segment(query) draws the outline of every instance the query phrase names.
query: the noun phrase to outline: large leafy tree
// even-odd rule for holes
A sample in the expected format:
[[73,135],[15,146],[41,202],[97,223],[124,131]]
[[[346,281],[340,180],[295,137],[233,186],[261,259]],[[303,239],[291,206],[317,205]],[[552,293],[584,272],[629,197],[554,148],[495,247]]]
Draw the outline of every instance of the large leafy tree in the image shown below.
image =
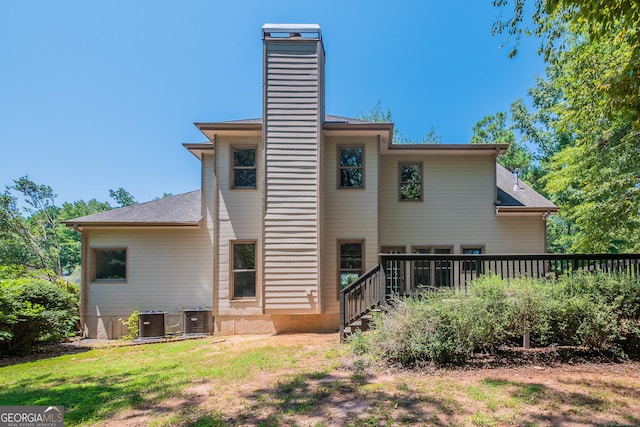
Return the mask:
[[502,8],[502,15],[494,24],[494,33],[505,33],[512,37],[511,56],[516,55],[522,36],[535,35],[541,40],[540,50],[549,64],[546,74],[530,92],[534,110],[528,110],[523,102],[514,103],[512,109],[514,124],[527,143],[536,146],[536,164],[537,188],[552,198],[563,209],[551,224],[550,235],[559,250],[610,252],[640,250],[640,169],[638,165],[640,138],[640,3],[626,0],[494,0],[492,4]]
[[517,140],[512,127],[507,125],[507,114],[504,112],[499,112],[494,115],[490,115],[485,117],[481,120],[472,128],[473,134],[471,140],[472,144],[492,143],[509,144],[509,149],[497,160],[501,165],[513,172],[517,172],[522,176],[527,177],[532,166],[533,156],[526,147]]
[[[17,262],[32,268],[48,270],[60,275],[62,270],[59,241],[56,234],[57,218],[60,209],[55,205],[55,195],[51,187],[34,183],[27,175],[14,181],[13,185],[7,187],[0,197],[0,231],[4,245],[11,249],[2,253],[5,262],[10,261]],[[25,206],[21,209],[19,205],[19,200],[17,194],[22,196],[21,201]]]
[[117,203],[119,207],[124,207],[134,205],[138,203],[131,193],[130,193],[125,189],[120,187],[116,190],[109,189],[109,193],[110,197]]
[[561,135],[570,135],[572,141],[552,156],[548,164],[548,172],[543,179],[545,187],[549,193],[555,194],[567,211],[567,218],[574,223],[577,232],[571,249],[578,251],[625,251],[638,249],[638,228],[640,220],[640,134],[634,125],[637,113],[624,108],[612,109],[611,94],[599,89],[624,67],[632,48],[626,42],[612,37],[602,37],[597,41],[580,43],[561,55],[553,67],[559,68],[553,80],[555,86],[563,90],[563,99],[554,106],[556,118],[554,129]]
[[[617,60],[604,80],[600,80],[600,86],[595,90],[608,94],[604,101],[610,110],[626,110],[631,117],[632,123],[636,128],[640,127],[640,53],[640,4],[634,0],[493,0],[493,4],[502,9],[501,17],[494,23],[493,32],[507,34],[513,37],[510,55],[516,55],[521,38],[528,35],[537,35],[541,41],[540,50],[549,62],[561,61],[564,53],[573,49],[576,34],[589,41],[598,43],[604,40],[624,41],[627,51],[625,55]],[[532,14],[530,22],[527,15],[530,10]]]
[[516,101],[512,106],[514,124],[525,141],[536,148],[536,187],[551,198],[561,207],[561,214],[551,222],[550,239],[552,250],[584,252],[620,252],[640,249],[638,230],[640,223],[640,173],[639,158],[640,134],[634,126],[635,114],[625,108],[611,109],[610,93],[599,89],[623,66],[631,49],[625,42],[612,37],[591,41],[585,37],[574,37],[572,47],[565,50],[547,69],[546,78],[538,80],[536,87],[530,90],[533,109],[528,109],[523,101]]
[[49,272],[51,281],[60,276],[63,272],[72,270],[80,261],[80,234],[62,225],[62,221],[111,209],[110,205],[93,199],[88,202],[82,200],[71,203],[64,203],[61,207],[56,204],[56,195],[50,186],[35,183],[27,175],[14,181],[0,196],[0,265],[15,265],[22,266],[30,270],[43,270]]
[[[58,225],[57,229],[60,242],[60,256],[63,269],[67,271],[72,271],[74,267],[80,265],[81,247],[81,237],[78,232],[66,226]],[[73,202],[67,202],[63,203],[58,216],[58,222],[89,215],[113,209],[108,202],[100,202],[94,199],[88,201],[80,200]]]

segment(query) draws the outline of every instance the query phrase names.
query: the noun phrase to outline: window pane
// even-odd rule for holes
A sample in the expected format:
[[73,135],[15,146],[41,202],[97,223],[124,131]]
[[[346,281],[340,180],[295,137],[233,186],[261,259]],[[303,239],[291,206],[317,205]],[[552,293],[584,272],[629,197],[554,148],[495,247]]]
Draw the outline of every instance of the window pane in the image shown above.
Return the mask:
[[364,188],[364,174],[363,159],[364,147],[346,147],[339,150],[339,174],[340,188]]
[[234,169],[234,187],[237,188],[243,187],[246,188],[256,188],[256,169]]
[[[451,261],[435,261],[435,286],[451,286]],[[451,250],[447,248],[438,248],[434,250],[434,253],[439,254],[447,254],[451,253]]]
[[122,250],[95,250],[94,254],[95,258],[95,280],[126,280],[126,250]]
[[401,165],[401,182],[421,182],[422,179],[421,174],[421,165]]
[[355,273],[341,273],[340,276],[340,287],[343,288],[356,281],[359,276],[359,274]]
[[406,184],[406,183],[401,185],[400,192],[401,196],[401,200],[420,200],[422,191],[421,190],[421,184],[416,183],[412,183]]
[[341,172],[340,187],[348,187],[363,188],[363,173],[362,169],[342,169]]
[[[477,271],[478,264],[479,263],[475,260],[471,261],[464,261],[463,264],[463,270],[470,271]],[[480,248],[464,248],[462,251],[463,254],[471,254],[478,255],[482,253],[482,249]]]
[[249,271],[247,272],[234,272],[234,297],[256,297],[256,275],[255,271]]
[[255,243],[237,243],[233,245],[233,270],[246,270],[255,269]]
[[417,164],[400,165],[400,200],[421,200],[422,194],[422,166]]
[[362,167],[362,160],[363,148],[340,148],[340,167]]
[[362,270],[362,243],[340,243],[340,270]]
[[244,149],[234,148],[234,166],[245,167],[256,167],[256,149]]

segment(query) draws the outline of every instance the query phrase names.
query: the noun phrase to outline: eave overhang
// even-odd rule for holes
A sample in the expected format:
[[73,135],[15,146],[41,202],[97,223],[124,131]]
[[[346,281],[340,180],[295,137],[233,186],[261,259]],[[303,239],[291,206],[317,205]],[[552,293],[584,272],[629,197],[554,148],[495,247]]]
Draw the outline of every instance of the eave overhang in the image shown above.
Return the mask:
[[193,228],[201,228],[202,217],[198,221],[180,222],[103,222],[99,223],[91,222],[83,222],[63,221],[62,224],[68,227],[81,231],[88,229],[108,229],[123,228],[130,229],[134,228],[145,229],[163,229],[174,228],[178,229]]
[[382,147],[382,154],[414,154],[418,151],[427,153],[430,155],[492,155],[496,156],[504,154],[508,148],[510,144],[400,144],[392,142]]
[[201,161],[204,154],[214,154],[214,144],[211,142],[207,142],[205,143],[182,143],[183,147],[185,148]]
[[394,127],[394,123],[338,123],[324,122],[322,128],[325,136],[374,136],[381,135],[383,143],[387,143],[393,139]]
[[559,209],[558,207],[538,207],[516,206],[496,206],[495,215],[498,216],[536,216],[541,215],[544,219],[551,215],[557,213]]
[[227,136],[238,136],[255,135],[260,136],[262,133],[262,123],[256,122],[214,122],[210,123],[195,123],[195,126],[208,138],[211,143],[215,142],[216,135]]

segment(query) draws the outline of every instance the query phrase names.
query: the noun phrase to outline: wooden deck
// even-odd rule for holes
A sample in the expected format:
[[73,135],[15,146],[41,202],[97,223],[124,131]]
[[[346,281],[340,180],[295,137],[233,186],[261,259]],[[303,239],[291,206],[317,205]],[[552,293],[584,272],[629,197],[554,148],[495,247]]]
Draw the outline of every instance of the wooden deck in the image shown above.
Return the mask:
[[529,254],[525,255],[419,254],[379,254],[379,263],[346,287],[340,291],[341,337],[345,337],[355,329],[366,327],[368,316],[372,310],[384,309],[390,297],[412,295],[418,292],[433,291],[445,288],[466,292],[468,283],[483,274],[495,274],[503,278],[552,278],[572,271],[601,271],[640,276],[640,254]]

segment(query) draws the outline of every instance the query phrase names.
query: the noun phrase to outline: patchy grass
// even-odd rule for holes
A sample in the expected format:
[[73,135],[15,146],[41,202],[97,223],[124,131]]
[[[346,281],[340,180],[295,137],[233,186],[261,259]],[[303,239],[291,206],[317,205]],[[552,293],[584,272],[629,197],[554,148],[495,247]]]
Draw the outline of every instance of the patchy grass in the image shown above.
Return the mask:
[[103,348],[0,368],[0,405],[64,405],[66,425],[131,426],[217,426],[240,425],[280,426],[297,425],[320,427],[334,425],[357,426],[400,425],[469,426],[640,425],[640,366],[637,362],[558,364],[551,366],[533,365],[485,369],[413,371],[393,371],[369,366],[347,355],[335,334],[325,335],[302,334],[296,335],[211,338],[161,344]]

